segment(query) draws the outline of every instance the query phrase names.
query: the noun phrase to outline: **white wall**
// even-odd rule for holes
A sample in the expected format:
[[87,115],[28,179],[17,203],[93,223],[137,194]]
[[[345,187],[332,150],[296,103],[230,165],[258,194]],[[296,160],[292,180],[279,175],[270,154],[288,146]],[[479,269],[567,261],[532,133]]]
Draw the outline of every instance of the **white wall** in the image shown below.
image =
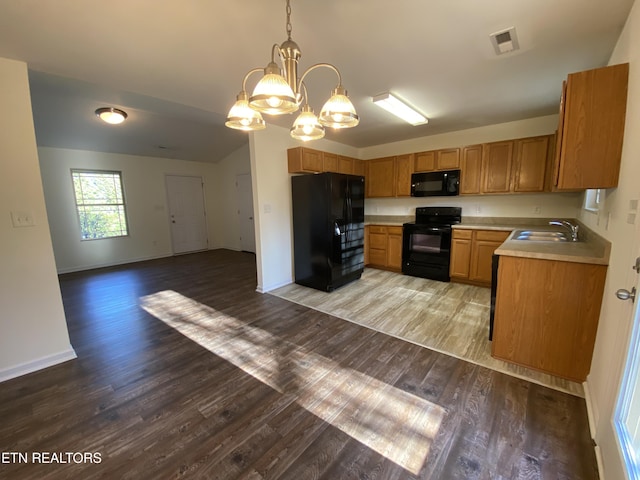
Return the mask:
[[615,299],[615,291],[620,288],[629,288],[636,283],[636,275],[631,269],[631,263],[635,256],[632,244],[639,241],[636,226],[627,222],[630,200],[638,200],[640,195],[640,110],[640,4],[636,1],[608,64],[630,63],[628,96],[625,131],[621,168],[618,188],[607,191],[600,216],[585,211],[581,213],[581,220],[588,226],[613,243],[591,370],[587,383],[594,418],[596,443],[601,447],[606,480],[614,480],[626,478],[623,473],[612,426],[612,420],[630,334],[632,304]]
[[[220,223],[220,206],[225,204],[221,195],[221,180],[215,164],[158,158],[43,147],[39,149],[41,171],[57,268],[60,273],[168,256],[172,254],[165,183],[165,175],[170,174],[201,176],[204,180],[209,242],[209,248],[218,248],[226,246]],[[73,168],[117,170],[122,172],[129,227],[129,236],[120,238],[81,241],[70,171]]]
[[[28,81],[27,67],[24,63],[0,58],[0,110],[9,113],[0,117],[0,204],[2,208],[0,215],[0,251],[2,256],[0,280],[0,381],[73,358],[75,354],[70,344],[57,277],[39,168]],[[13,228],[11,212],[27,212],[36,222],[33,226]]]

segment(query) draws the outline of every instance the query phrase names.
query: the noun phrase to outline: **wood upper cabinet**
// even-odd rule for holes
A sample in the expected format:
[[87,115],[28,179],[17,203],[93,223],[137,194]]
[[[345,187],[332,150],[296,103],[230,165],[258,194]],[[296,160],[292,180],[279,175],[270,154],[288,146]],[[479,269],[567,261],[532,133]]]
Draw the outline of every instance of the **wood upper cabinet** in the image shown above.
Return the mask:
[[513,159],[514,141],[502,141],[484,144],[482,162],[482,189],[483,193],[508,193],[511,188],[511,174]]
[[338,173],[338,156],[339,155],[327,152],[322,152],[323,162],[323,172],[331,172]]
[[323,171],[323,152],[305,147],[298,147],[287,150],[288,162],[288,169],[289,173],[318,173]]
[[452,241],[450,265],[450,275],[453,281],[483,286],[490,286],[492,277],[492,258],[495,250],[504,242],[511,232],[507,231],[454,229],[452,235]]
[[443,149],[437,151],[436,162],[436,166],[437,170],[443,170],[460,169],[460,148],[452,148],[450,149]]
[[414,169],[415,172],[423,172],[445,170],[460,169],[461,148],[450,148],[449,149],[445,149],[421,152],[415,154]]
[[338,155],[337,158],[337,172],[344,174],[353,174],[354,170],[353,166],[355,159],[346,156]]
[[550,142],[553,136],[546,135],[542,136],[515,140],[515,157],[512,187],[512,192],[543,192],[545,189],[545,175]]
[[618,181],[625,122],[629,64],[621,64],[575,73],[569,75],[564,86],[560,106],[559,124],[556,151],[554,185],[556,190],[570,190],[594,188],[608,188],[617,187]]
[[366,187],[367,197],[385,197],[410,196],[411,184],[411,174],[413,173],[414,159],[413,154],[406,154],[397,156],[374,159],[366,161]]
[[473,145],[465,147],[462,151],[461,164],[460,194],[481,194],[482,174],[482,159],[483,145]]
[[395,179],[396,185],[395,192],[395,196],[410,196],[411,192],[411,176],[413,172],[413,168],[414,158],[413,154],[397,155],[395,162],[396,162]]
[[583,382],[589,372],[603,295],[607,266],[518,257],[500,256],[492,348],[494,357],[578,382]]
[[395,157],[385,157],[367,161],[367,166],[366,189],[367,197],[395,197]]
[[423,172],[434,171],[436,168],[436,151],[427,151],[423,152],[415,153],[415,163],[414,168],[415,172]]
[[364,161],[357,159],[352,159],[352,174],[362,176],[366,176],[365,171],[365,161]]

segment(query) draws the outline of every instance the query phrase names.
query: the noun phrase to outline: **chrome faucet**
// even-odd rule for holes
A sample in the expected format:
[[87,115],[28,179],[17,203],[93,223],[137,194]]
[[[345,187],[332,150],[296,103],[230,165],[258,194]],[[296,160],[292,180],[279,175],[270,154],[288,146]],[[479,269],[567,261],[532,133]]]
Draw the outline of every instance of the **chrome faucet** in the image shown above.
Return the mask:
[[571,237],[572,242],[578,242],[578,235],[579,225],[570,222],[565,220],[555,220],[549,222],[549,225],[558,226],[562,226],[566,228],[570,231]]

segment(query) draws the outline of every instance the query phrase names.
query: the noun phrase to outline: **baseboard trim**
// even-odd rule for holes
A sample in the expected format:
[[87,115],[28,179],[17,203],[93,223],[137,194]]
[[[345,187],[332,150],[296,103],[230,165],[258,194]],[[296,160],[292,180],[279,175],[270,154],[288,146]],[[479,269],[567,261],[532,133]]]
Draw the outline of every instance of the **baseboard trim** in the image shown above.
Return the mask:
[[283,282],[282,282],[265,288],[260,285],[257,286],[256,291],[259,293],[268,293],[272,291],[290,284],[295,283],[291,280]]
[[21,376],[46,368],[77,358],[76,353],[71,346],[69,349],[28,362],[23,363],[15,366],[0,370],[0,382],[2,382]]

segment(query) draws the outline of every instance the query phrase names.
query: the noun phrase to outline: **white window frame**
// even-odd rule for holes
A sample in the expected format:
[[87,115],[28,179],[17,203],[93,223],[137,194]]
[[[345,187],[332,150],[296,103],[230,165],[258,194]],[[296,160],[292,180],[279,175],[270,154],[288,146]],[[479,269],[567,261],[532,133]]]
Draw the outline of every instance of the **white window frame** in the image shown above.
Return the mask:
[[[128,216],[126,210],[126,206],[123,177],[121,171],[91,169],[71,169],[71,177],[76,211],[80,233],[81,241],[87,241],[120,238],[129,236]],[[77,192],[75,181],[76,176],[82,177],[82,175],[100,175],[111,176],[114,182],[118,181],[120,193],[119,198],[116,191],[117,201],[113,202],[97,203],[93,202],[85,203],[82,192]],[[82,211],[86,211],[96,207],[98,209],[106,207],[116,207],[119,211],[117,215],[121,217],[120,224],[119,233],[110,234],[96,237],[86,236],[86,231],[82,221]],[[80,199],[78,194],[80,193]]]

